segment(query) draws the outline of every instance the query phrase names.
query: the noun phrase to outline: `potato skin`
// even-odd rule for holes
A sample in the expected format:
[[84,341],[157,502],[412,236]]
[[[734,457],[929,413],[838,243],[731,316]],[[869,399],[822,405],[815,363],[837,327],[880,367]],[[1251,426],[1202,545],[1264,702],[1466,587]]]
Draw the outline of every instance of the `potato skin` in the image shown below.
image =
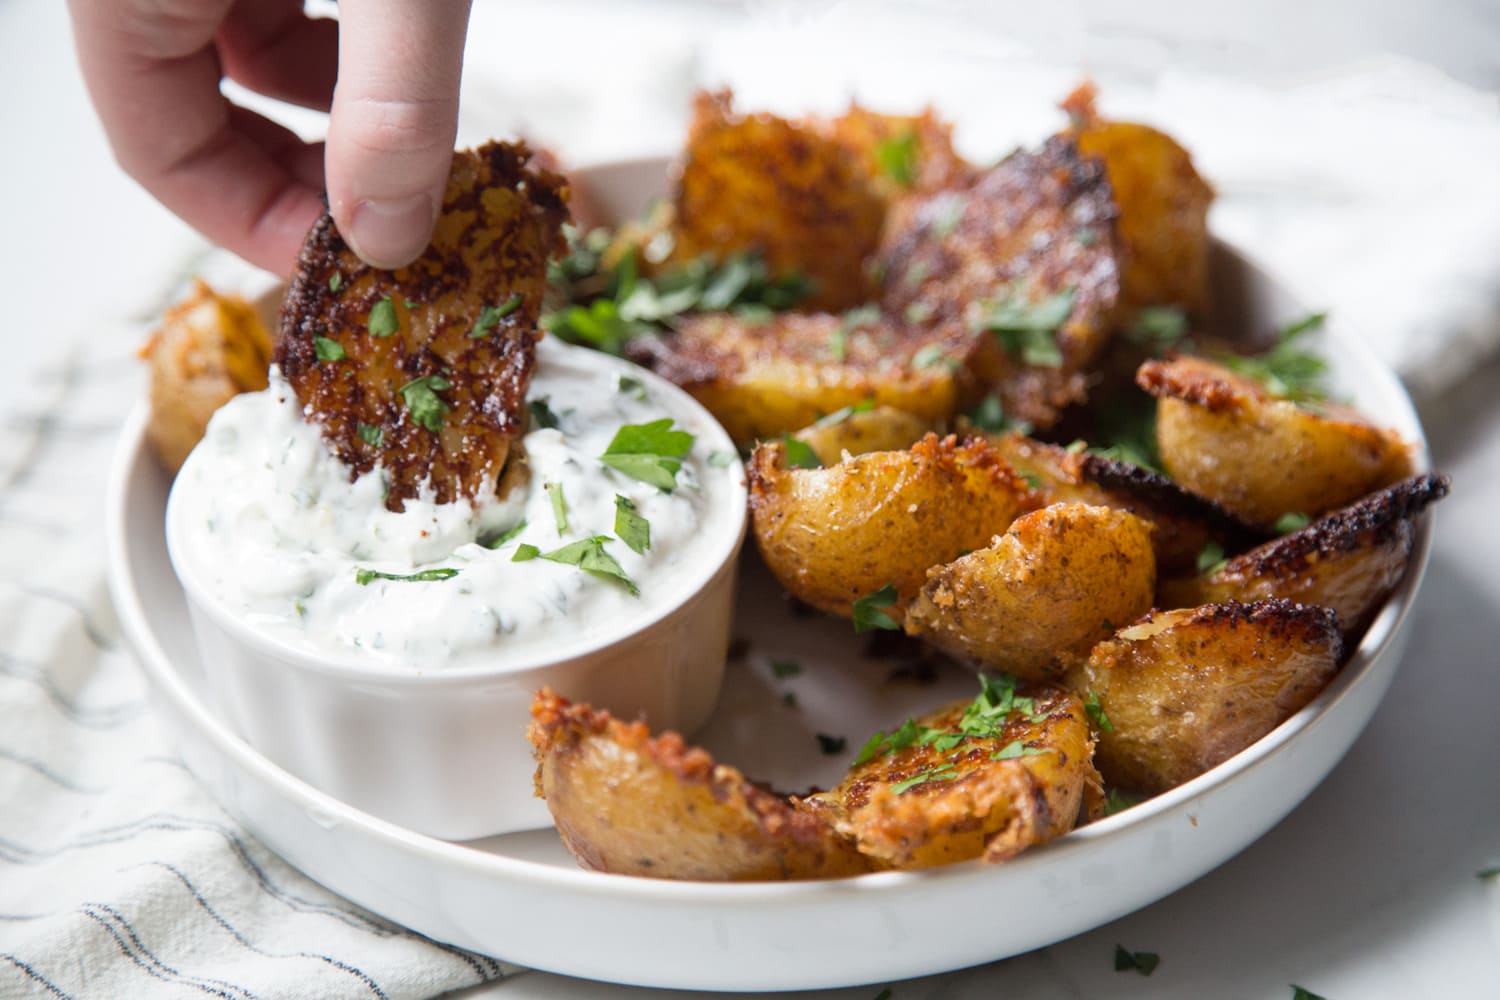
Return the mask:
[[735,768],[716,763],[704,750],[687,746],[680,735],[669,732],[653,738],[643,723],[624,723],[586,705],[574,704],[545,688],[534,697],[529,735],[537,761],[536,788],[552,813],[564,844],[583,867],[598,871],[657,878],[711,881],[779,880],[840,877],[871,871],[873,866],[823,819],[793,807],[788,801],[746,780]]
[[238,393],[265,389],[272,344],[270,331],[255,307],[239,296],[220,294],[198,279],[186,299],[169,309],[141,352],[150,367],[148,394],[151,408],[146,431],[152,449],[164,466],[174,473],[202,437],[213,412]]
[[1404,574],[1415,532],[1414,520],[1425,508],[1448,494],[1447,477],[1424,475],[1408,479],[1329,514],[1298,531],[1274,539],[1193,577],[1162,582],[1159,598],[1163,607],[1185,607],[1231,600],[1245,602],[1274,597],[1325,607],[1335,611],[1346,642],[1351,642],[1365,627]]
[[931,423],[913,414],[892,407],[878,406],[864,411],[851,413],[833,422],[818,421],[795,433],[793,437],[809,445],[825,467],[839,464],[845,453],[855,456],[877,451],[905,450],[932,430]]
[[1378,428],[1350,409],[1328,403],[1315,411],[1269,395],[1259,384],[1213,362],[1190,356],[1162,361],[1148,361],[1138,370],[1137,384],[1158,398],[1157,441],[1164,467],[1182,486],[1214,501],[1255,526],[1269,528],[1284,514],[1295,512],[1315,517],[1411,474],[1410,448],[1394,431]]
[[1095,760],[1108,785],[1135,792],[1154,795],[1194,778],[1254,743],[1313,699],[1337,673],[1342,646],[1333,612],[1274,598],[1247,604],[1233,602],[1152,614],[1095,647],[1087,659],[1068,672],[1066,685],[1086,698],[1095,696],[1112,728],[1099,732]]
[[832,313],[781,313],[759,324],[729,315],[705,315],[684,319],[676,332],[661,338],[640,338],[629,345],[628,356],[684,388],[708,408],[741,447],[797,431],[842,408],[868,401],[904,411],[932,424],[949,418],[964,402],[956,370],[972,343],[966,336],[951,345],[954,364],[917,364],[919,351],[948,349],[937,334],[884,317],[860,326]]
[[1168,135],[1146,125],[1102,120],[1095,112],[1093,84],[1084,84],[1062,103],[1072,120],[1071,134],[1081,155],[1102,161],[1119,209],[1118,230],[1124,249],[1124,265],[1121,276],[1122,299],[1129,308],[1151,305],[1176,305],[1200,315],[1208,306],[1208,248],[1207,215],[1215,192],[1198,174],[1187,151]]
[[1156,580],[1149,525],[1127,512],[1082,504],[1058,503],[1018,517],[992,545],[930,570],[923,589],[906,611],[905,630],[954,655],[1031,680],[1056,680],[1070,661],[1085,655],[1100,640],[1113,634],[1118,623],[1134,621],[1151,608]]
[[[915,869],[979,858],[991,863],[1007,860],[1025,849],[1063,835],[1074,827],[1086,796],[1098,792],[1099,779],[1092,763],[1092,739],[1081,700],[1056,688],[1022,684],[1015,693],[1034,700],[1035,714],[1012,711],[997,736],[967,738],[950,750],[916,744],[855,766],[839,787],[807,797],[802,804],[827,818],[838,831],[856,841],[859,850],[885,867]],[[917,725],[955,733],[970,702],[957,702],[917,719]],[[898,792],[894,786],[935,767],[952,767],[940,776]],[[1016,741],[1035,753],[997,761],[991,756]]]
[[1194,572],[1198,558],[1208,542],[1216,542],[1226,551],[1238,551],[1265,537],[1213,502],[1188,491],[1166,477],[1137,466],[1084,451],[1066,449],[1015,433],[985,436],[999,454],[1034,485],[1048,503],[1076,502],[1128,511],[1152,526],[1152,545],[1160,576]]
[[963,552],[981,547],[1036,501],[1026,486],[981,440],[958,441],[930,434],[907,450],[866,454],[826,469],[792,469],[785,466],[785,447],[778,442],[759,445],[749,464],[752,527],[762,558],[783,587],[796,598],[828,612],[850,618],[853,601],[893,583],[899,595],[896,607],[887,610],[898,622],[901,609],[919,592],[929,567],[950,561]]

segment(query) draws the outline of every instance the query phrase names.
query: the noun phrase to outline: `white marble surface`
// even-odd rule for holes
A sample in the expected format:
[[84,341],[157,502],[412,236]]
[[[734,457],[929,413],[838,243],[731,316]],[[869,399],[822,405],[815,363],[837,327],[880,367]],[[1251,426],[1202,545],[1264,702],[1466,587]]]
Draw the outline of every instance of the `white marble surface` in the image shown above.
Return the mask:
[[[1464,169],[1439,168],[1443,191],[1427,192],[1419,179],[1386,206],[1398,224],[1385,244],[1351,248],[1338,234],[1358,221],[1336,214],[1336,196],[1299,202],[1274,185],[1260,190],[1262,206],[1229,219],[1230,235],[1295,255],[1295,285],[1317,303],[1359,303],[1358,266],[1391,268],[1410,260],[1412,276],[1376,283],[1397,317],[1391,342],[1438,338],[1444,347],[1435,366],[1412,362],[1439,469],[1453,476],[1453,496],[1443,504],[1428,585],[1414,615],[1409,658],[1373,724],[1328,781],[1268,837],[1199,883],[1133,916],[1037,953],[974,970],[892,985],[892,1000],[993,997],[1290,997],[1293,982],[1331,999],[1498,995],[1500,979],[1500,882],[1477,880],[1475,872],[1500,863],[1500,728],[1493,722],[1500,695],[1500,537],[1493,511],[1500,488],[1500,368],[1490,355],[1500,303],[1500,258],[1493,198],[1496,66],[1500,16],[1487,1],[1441,6],[1274,3],[1171,21],[1165,4],[1145,4],[1136,23],[1104,4],[1062,3],[1053,22],[1032,14],[1013,27],[1022,48],[1052,41],[1052,53],[1089,67],[1155,107],[1203,108],[1190,82],[1206,70],[1225,70],[1218,86],[1261,111],[1252,137],[1299,113],[1294,105],[1254,104],[1245,88],[1272,78],[1305,102],[1319,91],[1316,79],[1348,81],[1350,65],[1376,65],[1389,107],[1410,104],[1392,127],[1425,129],[1424,151],[1433,135],[1454,136]],[[7,361],[0,369],[0,411],[9,425],[26,418],[8,403],[75,337],[119,336],[120,320],[151,316],[203,245],[115,170],[88,109],[68,51],[63,6],[53,0],[0,0],[0,132],[9,138],[0,194]],[[670,5],[667,21],[605,22],[600,5],[569,4],[535,16],[564,20],[576,45],[554,75],[518,83],[519,68],[471,71],[466,128],[482,128],[504,109],[579,158],[664,148],[673,142],[670,96],[710,71],[738,80],[745,95],[785,100],[787,74],[757,76],[744,67],[761,49],[720,30],[727,6]],[[646,993],[527,973],[473,995],[608,998]],[[1150,979],[1112,969],[1114,944],[1160,953],[1162,965]],[[787,39],[788,5],[768,2],[754,6],[771,39]],[[1479,92],[1380,54],[1388,50],[1439,62]],[[1040,116],[1072,69],[1036,84],[1024,115]],[[1214,179],[1236,191],[1232,144],[1208,157]],[[475,32],[492,32],[508,10],[532,8],[479,1]],[[586,120],[569,118],[610,72],[617,84]],[[842,101],[846,79],[825,68],[817,101]],[[1451,96],[1443,116],[1405,98],[1408,93]],[[824,24],[848,18],[853,5],[813,4]],[[661,57],[617,66],[611,54],[632,47]],[[1390,139],[1362,133],[1348,139],[1372,156]],[[1465,253],[1430,237],[1431,232],[1463,234]],[[879,989],[862,987],[826,996],[872,999]],[[933,5],[973,18],[977,5]],[[1022,919],[996,900],[995,920]],[[1045,128],[1018,114],[1006,127]],[[949,85],[969,87],[955,60]],[[994,14],[978,26],[995,33],[1003,19]],[[895,79],[903,65],[875,67]]]

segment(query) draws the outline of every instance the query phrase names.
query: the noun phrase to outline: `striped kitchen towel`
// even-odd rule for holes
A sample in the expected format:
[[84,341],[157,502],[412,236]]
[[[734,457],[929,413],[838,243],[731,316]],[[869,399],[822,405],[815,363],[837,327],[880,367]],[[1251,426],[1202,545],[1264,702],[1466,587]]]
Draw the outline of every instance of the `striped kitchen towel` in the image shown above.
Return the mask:
[[103,572],[103,477],[121,420],[141,389],[139,365],[127,352],[139,340],[110,329],[30,381],[35,398],[9,401],[0,431],[0,997],[165,998],[209,996],[235,1000],[299,997],[392,999],[426,997],[504,977],[507,971],[497,961],[428,940],[340,899],[289,867],[224,814],[180,763],[148,707],[144,683],[113,623]]

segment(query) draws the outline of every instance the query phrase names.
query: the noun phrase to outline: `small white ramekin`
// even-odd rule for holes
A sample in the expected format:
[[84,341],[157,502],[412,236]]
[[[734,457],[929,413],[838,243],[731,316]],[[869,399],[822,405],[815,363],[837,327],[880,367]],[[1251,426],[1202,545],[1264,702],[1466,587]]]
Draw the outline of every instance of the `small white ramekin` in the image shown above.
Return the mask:
[[[534,765],[526,735],[532,693],[545,684],[572,699],[607,707],[619,717],[643,717],[655,728],[692,732],[708,720],[719,693],[729,641],[737,558],[746,530],[746,485],[738,466],[712,472],[734,476],[734,491],[707,557],[687,570],[677,601],[659,606],[584,646],[570,646],[560,658],[531,652],[501,666],[412,672],[361,668],[354,656],[324,657],[266,634],[235,613],[198,578],[186,553],[182,505],[168,501],[165,535],[172,565],[185,591],[209,695],[216,710],[251,746],[295,776],[369,814],[438,838],[463,840],[552,825],[546,806],[533,792]],[[734,453],[729,436],[697,401],[659,376],[611,358],[649,386],[654,398],[671,398],[670,410],[697,413],[702,446]]]

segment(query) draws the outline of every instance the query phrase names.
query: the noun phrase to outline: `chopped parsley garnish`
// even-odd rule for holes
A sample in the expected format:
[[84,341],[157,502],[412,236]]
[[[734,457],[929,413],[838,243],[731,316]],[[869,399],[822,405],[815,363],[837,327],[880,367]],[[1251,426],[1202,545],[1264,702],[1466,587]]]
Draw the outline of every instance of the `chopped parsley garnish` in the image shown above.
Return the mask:
[[604,550],[603,545],[612,540],[606,535],[596,535],[569,544],[551,552],[541,554],[540,558],[563,564],[576,566],[583,571],[595,576],[616,581],[622,585],[633,595],[638,596],[640,591],[616,560]]
[[451,384],[442,375],[431,375],[415,379],[400,388],[399,392],[415,422],[433,433],[440,432],[445,415],[452,408],[436,394],[451,388]]
[[873,630],[889,630],[900,631],[900,626],[883,609],[894,606],[899,598],[893,583],[889,583],[879,589],[854,601],[852,607],[854,628],[857,633]]
[[1327,317],[1327,312],[1318,312],[1288,325],[1278,333],[1275,344],[1261,355],[1245,356],[1223,353],[1216,354],[1215,359],[1237,373],[1259,382],[1274,396],[1299,402],[1319,401],[1327,397],[1323,381],[1328,366],[1324,358],[1303,349],[1297,341],[1304,333],[1323,327]]
[[812,447],[802,440],[783,433],[781,441],[784,447],[787,467],[797,469],[813,469],[822,468],[823,464]]
[[950,762],[927,769],[905,780],[894,783],[891,787],[894,794],[901,794],[916,786],[936,781],[950,780],[956,767],[954,763]]
[[908,128],[899,134],[883,140],[876,145],[876,157],[881,171],[899,186],[910,189],[914,186],[917,176],[917,136],[914,129]]
[[336,272],[329,278],[328,287],[330,291],[336,292],[342,287],[344,279],[340,272]]
[[560,537],[568,530],[568,521],[567,516],[569,508],[565,497],[563,487],[560,483],[546,482],[543,487],[549,498],[557,532]]
[[1309,515],[1299,512],[1288,512],[1276,520],[1274,530],[1279,534],[1286,534],[1299,531],[1308,526],[1312,520]]
[[874,1000],[891,1000],[893,993],[892,988],[883,988],[881,992],[874,997]]
[[777,659],[771,659],[770,665],[773,676],[779,679],[784,679],[800,675],[802,671],[802,665],[795,660]]
[[874,406],[874,399],[864,399],[857,403],[843,407],[816,420],[812,426],[817,427],[826,427],[841,423],[857,413],[863,413],[872,410]]
[[695,439],[693,435],[685,431],[672,429],[672,418],[664,418],[649,423],[623,425],[600,457],[601,462],[631,477],[670,493],[677,487],[676,476],[681,467],[681,460],[691,448]]
[[360,568],[356,570],[355,578],[358,585],[365,586],[377,579],[404,582],[425,582],[446,580],[458,575],[459,570],[454,568],[436,568],[405,575],[389,573],[372,569]]
[[782,696],[782,700],[783,704],[790,708],[796,709],[800,707],[798,699],[795,692],[789,690],[784,692]]
[[528,405],[533,420],[544,429],[557,429],[560,425],[559,417],[550,408],[547,397],[540,397],[528,401]]
[[936,344],[929,344],[920,349],[912,356],[911,363],[913,368],[922,369],[942,366],[947,368],[951,371],[955,371],[961,367],[960,363],[955,359],[949,357],[943,346]]
[[1096,693],[1090,688],[1085,701],[1085,709],[1088,716],[1100,731],[1106,733],[1113,732],[1114,728],[1105,711]]
[[643,401],[647,400],[647,391],[645,385],[637,378],[627,375],[619,375],[617,383],[617,388],[619,392],[637,400]]
[[484,306],[474,327],[468,335],[469,339],[476,339],[482,337],[496,329],[500,320],[514,312],[523,303],[523,297],[519,292],[511,296],[499,306]]
[[383,443],[383,428],[357,421],[357,434],[364,442],[372,447],[379,448]]
[[1293,991],[1292,1000],[1327,1000],[1323,997],[1295,984],[1290,984]]
[[345,349],[336,340],[319,335],[314,337],[314,343],[316,355],[319,361],[336,361],[343,360],[346,356]]
[[1500,878],[1500,865],[1496,865],[1481,870],[1476,873],[1476,878],[1483,880],[1487,880]]
[[1180,308],[1168,306],[1148,306],[1140,309],[1125,333],[1129,340],[1156,353],[1176,347],[1189,333],[1189,323],[1186,313]]
[[1046,748],[1025,747],[1021,740],[1015,740],[990,755],[990,760],[997,761],[1016,759],[1027,756],[1036,756],[1049,752]]
[[1113,815],[1140,803],[1140,799],[1113,788],[1109,790],[1106,800],[1105,807],[1106,815]]
[[1022,434],[1028,434],[1032,429],[1031,425],[1025,421],[1011,419],[1005,415],[1001,401],[996,395],[991,394],[984,397],[980,402],[968,415],[971,422],[982,431],[997,433],[1012,431]]
[[709,453],[707,457],[707,462],[711,467],[720,468],[726,468],[740,460],[738,454],[732,451],[722,450],[716,450]]
[[815,734],[822,753],[826,755],[836,755],[844,752],[847,744],[846,737],[826,734],[820,732]]
[[617,494],[615,498],[616,511],[614,525],[615,535],[636,553],[643,553],[651,547],[649,520],[639,514],[637,507],[630,499]]
[[1098,241],[1098,231],[1090,227],[1086,227],[1079,230],[1075,235],[1076,240],[1080,246],[1091,247]]
[[1157,953],[1147,952],[1131,952],[1117,944],[1114,957],[1114,965],[1115,971],[1136,971],[1145,976],[1150,976],[1160,964],[1160,958]]
[[973,329],[993,332],[1008,353],[1029,365],[1040,367],[1061,367],[1064,358],[1054,336],[1071,314],[1076,296],[1074,289],[1069,288],[1034,303],[1027,301],[1016,287],[1008,286],[999,297],[981,301],[971,323]]
[[515,562],[528,561],[537,558],[540,554],[540,549],[536,546],[529,543],[520,543],[512,557],[511,561]]
[[487,543],[485,546],[493,550],[501,548],[502,546],[518,537],[528,526],[528,521],[524,519],[517,524],[497,537]]
[[367,326],[369,332],[373,337],[383,338],[395,334],[399,329],[399,322],[395,307],[389,294],[374,305],[369,315]]
[[1209,540],[1204,546],[1198,555],[1196,562],[1196,566],[1199,571],[1211,574],[1217,572],[1225,566],[1227,562],[1224,550],[1221,544],[1214,540]]

